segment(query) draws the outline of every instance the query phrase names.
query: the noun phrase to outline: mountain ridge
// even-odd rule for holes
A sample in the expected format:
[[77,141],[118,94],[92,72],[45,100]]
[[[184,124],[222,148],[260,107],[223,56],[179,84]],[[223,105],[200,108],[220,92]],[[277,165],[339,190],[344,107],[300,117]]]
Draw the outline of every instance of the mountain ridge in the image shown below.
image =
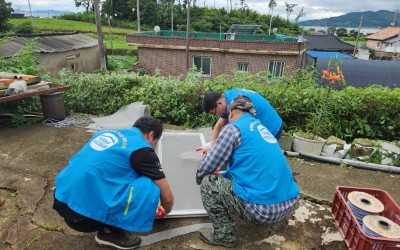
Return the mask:
[[[381,28],[390,26],[393,21],[395,14],[395,12],[384,10],[380,10],[378,11],[351,12],[340,16],[327,18],[301,21],[297,23],[301,26],[311,26],[334,27],[358,27],[360,22],[361,16],[363,16],[363,20],[362,27]],[[396,21],[396,26],[399,26],[400,17],[400,13],[398,13]]]

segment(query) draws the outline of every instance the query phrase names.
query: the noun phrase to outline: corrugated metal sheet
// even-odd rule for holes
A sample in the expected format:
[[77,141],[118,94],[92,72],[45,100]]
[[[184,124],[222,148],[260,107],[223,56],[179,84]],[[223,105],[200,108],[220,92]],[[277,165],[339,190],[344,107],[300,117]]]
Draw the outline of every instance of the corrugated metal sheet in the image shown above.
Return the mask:
[[[70,34],[66,35],[53,35],[37,37],[37,40],[35,46],[35,51],[41,53],[52,53],[68,51],[78,49],[94,47],[98,45],[97,40],[82,34]],[[15,37],[8,42],[4,44],[0,45],[0,56],[7,58],[13,56],[30,40],[34,37]]]

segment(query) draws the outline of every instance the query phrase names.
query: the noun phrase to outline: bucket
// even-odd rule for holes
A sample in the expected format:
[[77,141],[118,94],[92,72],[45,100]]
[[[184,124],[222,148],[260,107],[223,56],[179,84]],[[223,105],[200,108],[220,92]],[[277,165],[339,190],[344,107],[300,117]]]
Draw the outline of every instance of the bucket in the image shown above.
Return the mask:
[[57,93],[50,94],[40,95],[40,100],[44,117],[46,119],[50,118],[59,121],[63,120],[66,118],[65,107],[63,99],[62,92],[55,92]]

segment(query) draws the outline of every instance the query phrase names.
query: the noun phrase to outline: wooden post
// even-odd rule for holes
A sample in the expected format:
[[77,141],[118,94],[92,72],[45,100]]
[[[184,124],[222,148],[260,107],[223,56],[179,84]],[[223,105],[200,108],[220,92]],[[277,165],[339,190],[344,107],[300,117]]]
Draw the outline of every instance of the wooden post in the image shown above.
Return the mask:
[[358,32],[355,45],[352,56],[354,57],[355,55],[358,44],[360,33],[362,25],[363,18],[363,14],[360,19],[359,28],[358,27]]
[[105,56],[105,48],[103,40],[103,34],[102,29],[100,16],[99,9],[99,0],[94,0],[94,5],[95,17],[97,29],[98,42],[100,55],[100,64],[101,68],[103,71],[107,71],[106,61]]
[[186,68],[187,72],[189,72],[190,66],[189,46],[190,38],[190,4],[191,0],[188,0],[187,3],[187,26],[186,43]]

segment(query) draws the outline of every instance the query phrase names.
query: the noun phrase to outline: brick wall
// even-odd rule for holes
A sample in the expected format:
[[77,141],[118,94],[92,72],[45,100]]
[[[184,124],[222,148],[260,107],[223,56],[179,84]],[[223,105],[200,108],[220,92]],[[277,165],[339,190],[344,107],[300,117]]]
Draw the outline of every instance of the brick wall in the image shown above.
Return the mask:
[[[237,41],[206,39],[191,39],[189,56],[190,60],[190,67],[193,67],[193,57],[198,56],[207,57],[211,57],[211,79],[221,74],[231,74],[232,70],[236,69],[238,63],[248,63],[248,72],[253,73],[266,70],[268,61],[285,61],[285,74],[291,74],[292,71],[300,67],[300,54],[302,47],[302,43],[292,42],[273,42],[251,41]],[[156,37],[134,36],[127,35],[127,42],[138,46],[139,65],[153,75],[157,68],[163,76],[185,76],[186,72],[186,49],[185,39],[174,37]],[[243,52],[239,53],[231,50],[237,49]],[[251,54],[242,51],[253,50]],[[260,51],[260,53],[254,53],[254,51]],[[210,50],[204,49],[209,47]]]

